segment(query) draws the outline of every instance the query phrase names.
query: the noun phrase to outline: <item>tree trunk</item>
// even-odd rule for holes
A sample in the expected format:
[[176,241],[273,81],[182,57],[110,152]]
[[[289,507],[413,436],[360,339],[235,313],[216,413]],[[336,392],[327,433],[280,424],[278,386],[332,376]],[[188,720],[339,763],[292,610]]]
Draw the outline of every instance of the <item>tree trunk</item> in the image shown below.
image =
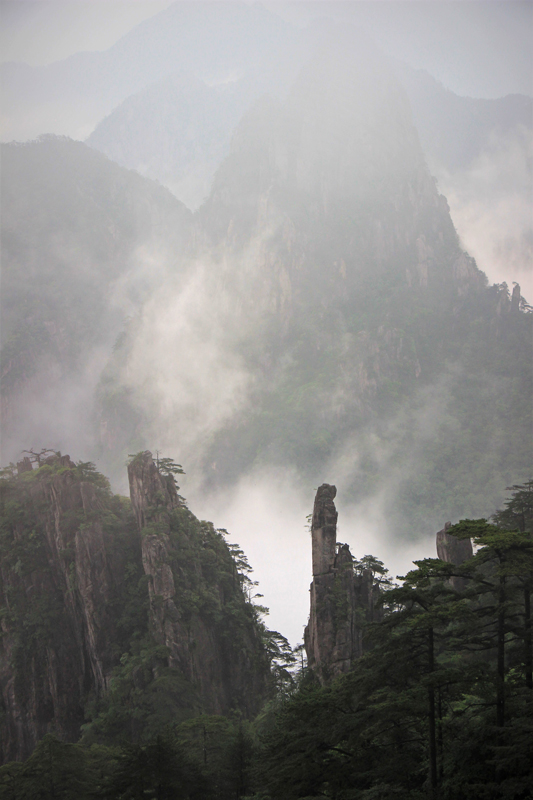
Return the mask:
[[533,689],[533,665],[532,642],[531,617],[531,607],[530,588],[528,584],[524,588],[524,596],[525,618],[524,626],[525,628],[524,636],[525,658],[525,678],[527,688]]
[[[434,798],[438,780],[437,769],[436,721],[435,710],[435,693],[434,688],[431,684],[428,688],[429,722],[429,778],[430,790],[429,797]],[[429,669],[430,677],[434,670],[434,635],[433,628],[429,628]]]
[[504,607],[505,599],[505,577],[501,575],[499,584],[498,605],[497,638],[497,674],[496,721],[497,727],[504,727],[505,721],[505,685],[504,681],[505,677],[505,611]]
[[438,782],[442,784],[444,767],[444,762],[443,753],[444,755],[443,738],[442,713],[442,701],[441,690],[439,687],[438,694],[437,708],[438,718],[437,734],[438,738]]

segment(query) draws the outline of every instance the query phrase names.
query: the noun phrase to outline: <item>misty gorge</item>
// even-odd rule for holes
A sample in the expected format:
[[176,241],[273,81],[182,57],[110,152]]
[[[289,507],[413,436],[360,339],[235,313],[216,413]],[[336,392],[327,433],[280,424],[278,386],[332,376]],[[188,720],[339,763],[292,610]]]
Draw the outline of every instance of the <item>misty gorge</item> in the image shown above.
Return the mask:
[[533,581],[532,260],[532,3],[301,0],[297,2],[1,0],[3,23],[1,185],[1,396],[2,466],[0,477],[0,797],[8,799],[311,800],[528,799],[533,791],[533,669],[531,593]]

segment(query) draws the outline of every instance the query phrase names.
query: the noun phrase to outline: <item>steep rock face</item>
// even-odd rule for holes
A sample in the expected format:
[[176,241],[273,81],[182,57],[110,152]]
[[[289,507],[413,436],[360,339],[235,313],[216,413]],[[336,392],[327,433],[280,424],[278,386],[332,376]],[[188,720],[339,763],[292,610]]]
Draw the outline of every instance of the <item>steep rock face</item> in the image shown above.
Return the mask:
[[350,670],[355,660],[363,654],[363,624],[380,619],[377,603],[379,591],[373,580],[373,572],[367,569],[358,574],[354,571],[353,558],[347,545],[336,543],[337,514],[334,503],[337,487],[323,483],[316,492],[311,528],[313,561],[313,581],[311,585],[311,601],[309,622],[305,630],[304,639],[309,664],[322,683]]
[[328,572],[334,567],[337,523],[338,515],[334,502],[336,494],[336,486],[324,484],[318,488],[313,509],[312,524],[312,560],[313,576],[321,575]]
[[102,524],[102,517],[107,508],[105,493],[66,456],[57,455],[44,460],[37,476],[28,458],[19,464],[19,476],[3,497],[1,585],[4,610],[0,659],[0,683],[5,717],[1,741],[4,757],[9,760],[25,758],[41,737],[52,729],[68,741],[77,739],[84,716],[84,705],[89,695],[96,696],[106,690],[116,658],[115,645],[119,639],[109,607],[117,596],[124,558],[114,550]]
[[451,526],[451,522],[446,522],[444,528],[436,533],[436,538],[437,554],[440,559],[448,563],[459,565],[473,556],[473,551],[472,544],[470,539],[460,539],[447,533],[448,530]]
[[[108,481],[89,464],[76,464],[58,453],[47,458],[37,455],[37,465],[27,457],[4,473],[0,482],[0,707],[3,722],[0,743],[3,760],[24,760],[46,733],[53,732],[66,741],[78,741],[83,723],[88,723],[94,737],[123,736],[125,729],[135,740],[143,737],[143,725],[161,718],[161,708],[150,705],[155,696],[168,709],[166,722],[193,713],[223,713],[235,709],[249,716],[257,712],[270,691],[270,660],[264,642],[265,631],[243,589],[243,581],[223,535],[209,523],[197,520],[179,497],[172,477],[161,473],[148,452],[139,454],[129,467],[132,501],[111,494]],[[127,671],[142,650],[142,669]]]
[[265,306],[294,316],[299,306],[313,300],[328,306],[354,290],[365,292],[368,279],[375,281],[386,275],[417,290],[461,290],[481,288],[484,279],[470,259],[464,260],[445,199],[439,195],[425,163],[407,99],[384,58],[372,44],[350,31],[345,38],[337,33],[327,36],[302,70],[285,102],[266,98],[245,117],[235,135],[230,156],[218,171],[211,196],[199,215],[210,238],[235,254],[257,237],[255,267],[268,290],[262,295]]
[[[172,476],[162,476],[147,450],[139,455],[127,466],[132,503],[140,529],[143,567],[149,581],[151,633],[158,643],[168,648],[168,665],[180,671],[198,697],[204,710],[213,713],[224,713],[236,707],[249,715],[258,710],[267,693],[269,666],[250,605],[246,603],[233,561],[226,546],[216,552],[212,551],[221,535],[209,529],[194,530],[196,521],[178,497]],[[203,537],[202,545],[212,559],[225,561],[226,578],[220,575],[215,584],[209,583],[210,571],[209,564],[194,556],[191,549]],[[216,596],[218,615],[202,604],[201,597],[207,590]]]
[[[443,529],[437,532],[436,537],[436,545],[438,558],[446,562],[459,566],[473,556],[473,547],[470,539],[460,539],[446,532],[451,526],[451,522],[446,522]],[[455,589],[460,590],[466,587],[466,582],[464,578],[454,577],[450,578],[450,582]]]

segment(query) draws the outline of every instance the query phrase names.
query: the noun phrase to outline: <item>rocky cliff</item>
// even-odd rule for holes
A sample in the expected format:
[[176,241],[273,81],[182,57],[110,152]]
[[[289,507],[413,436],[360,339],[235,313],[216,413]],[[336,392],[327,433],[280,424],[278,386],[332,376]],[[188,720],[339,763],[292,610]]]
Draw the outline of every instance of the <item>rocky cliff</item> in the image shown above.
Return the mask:
[[[151,632],[157,642],[168,648],[168,665],[180,671],[196,692],[204,708],[213,713],[226,713],[238,707],[248,715],[257,712],[267,692],[269,670],[252,607],[245,600],[237,571],[227,548],[213,529],[197,521],[184,505],[177,494],[172,476],[162,476],[148,451],[138,455],[129,465],[128,471],[132,504],[140,530],[143,568],[148,578]],[[219,580],[212,581],[218,570]]]
[[[88,697],[105,692],[125,638],[117,629],[113,605],[120,601],[120,586],[131,549],[135,548],[127,518],[111,500],[107,482],[87,467],[75,465],[68,456],[54,455],[43,460],[35,471],[27,457],[18,466],[18,476],[2,483],[2,532],[1,589],[3,612],[0,663],[0,679],[4,717],[1,742],[4,759],[23,759],[46,732],[53,730],[68,741],[77,740],[84,717],[84,707]],[[124,526],[120,537],[113,537],[108,523],[111,515]],[[122,547],[118,547],[117,538],[123,538]]]
[[[94,721],[92,738],[105,736],[110,696],[113,719],[134,738],[142,738],[148,694],[171,709],[173,714],[197,712],[224,713],[236,708],[247,715],[257,712],[269,689],[269,664],[255,610],[244,594],[241,579],[224,538],[208,523],[199,523],[178,496],[172,477],[161,475],[148,452],[140,454],[129,467],[132,503],[110,493],[108,481],[89,464],[74,464],[69,457],[57,453],[32,463],[28,457],[7,471],[0,482],[1,501],[0,546],[0,595],[1,599],[0,684],[3,721],[0,744],[5,761],[27,758],[41,737],[52,731],[67,741],[78,741],[82,723]],[[139,650],[140,642],[144,663],[125,678],[122,672]],[[129,682],[127,691],[117,699],[116,688]]]
[[363,654],[363,628],[366,623],[380,619],[380,611],[377,605],[379,590],[371,570],[366,568],[357,573],[354,569],[354,561],[348,545],[336,543],[337,513],[334,502],[337,487],[323,483],[317,491],[313,511],[311,528],[312,544],[313,581],[311,585],[310,616],[304,637],[309,666],[323,683],[351,669],[355,660]]
[[[462,564],[473,556],[473,548],[471,539],[460,539],[448,533],[448,529],[451,528],[451,522],[446,522],[443,529],[437,532],[436,537],[436,545],[438,558],[448,563],[458,566]],[[450,582],[454,588],[458,591],[465,588],[468,582],[463,578],[455,576],[450,578]]]

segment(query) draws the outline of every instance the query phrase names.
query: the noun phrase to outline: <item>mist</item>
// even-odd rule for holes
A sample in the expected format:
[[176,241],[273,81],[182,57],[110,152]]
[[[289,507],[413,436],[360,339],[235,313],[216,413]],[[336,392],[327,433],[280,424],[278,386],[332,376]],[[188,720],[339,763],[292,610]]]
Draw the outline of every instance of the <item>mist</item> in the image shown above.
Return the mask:
[[85,0],[23,0],[3,0],[0,7],[2,24],[0,38],[2,61],[19,61],[35,66],[48,64],[82,51],[104,50],[137,24],[170,5],[170,0]]
[[[49,447],[97,464],[120,493],[127,494],[127,455],[147,448],[184,465],[181,490],[194,514],[224,529],[245,551],[270,614],[265,623],[298,644],[310,610],[311,546],[306,523],[317,487],[324,482],[338,486],[339,537],[357,557],[373,553],[395,576],[407,573],[413,560],[435,555],[435,534],[448,520],[493,514],[509,486],[531,468],[525,364],[527,302],[533,297],[532,167],[529,28],[531,4],[515,3],[219,3],[2,3],[11,63],[4,65],[3,141],[17,140],[4,146],[3,204],[4,302],[3,460],[16,461],[23,449]],[[466,108],[449,151],[425,137],[443,92],[453,92]],[[469,139],[469,123],[479,109],[471,99],[489,97],[495,102]],[[512,119],[500,98],[508,94],[525,95]],[[514,307],[502,283],[521,285],[521,307]]]
[[533,148],[529,131],[520,127],[512,136],[502,137],[493,134],[484,150],[463,173],[455,174],[435,168],[441,192],[447,197],[454,222],[465,248],[483,267],[491,282],[498,283],[516,281],[521,285],[525,298],[533,297],[533,225],[531,209],[531,201],[533,174]]

